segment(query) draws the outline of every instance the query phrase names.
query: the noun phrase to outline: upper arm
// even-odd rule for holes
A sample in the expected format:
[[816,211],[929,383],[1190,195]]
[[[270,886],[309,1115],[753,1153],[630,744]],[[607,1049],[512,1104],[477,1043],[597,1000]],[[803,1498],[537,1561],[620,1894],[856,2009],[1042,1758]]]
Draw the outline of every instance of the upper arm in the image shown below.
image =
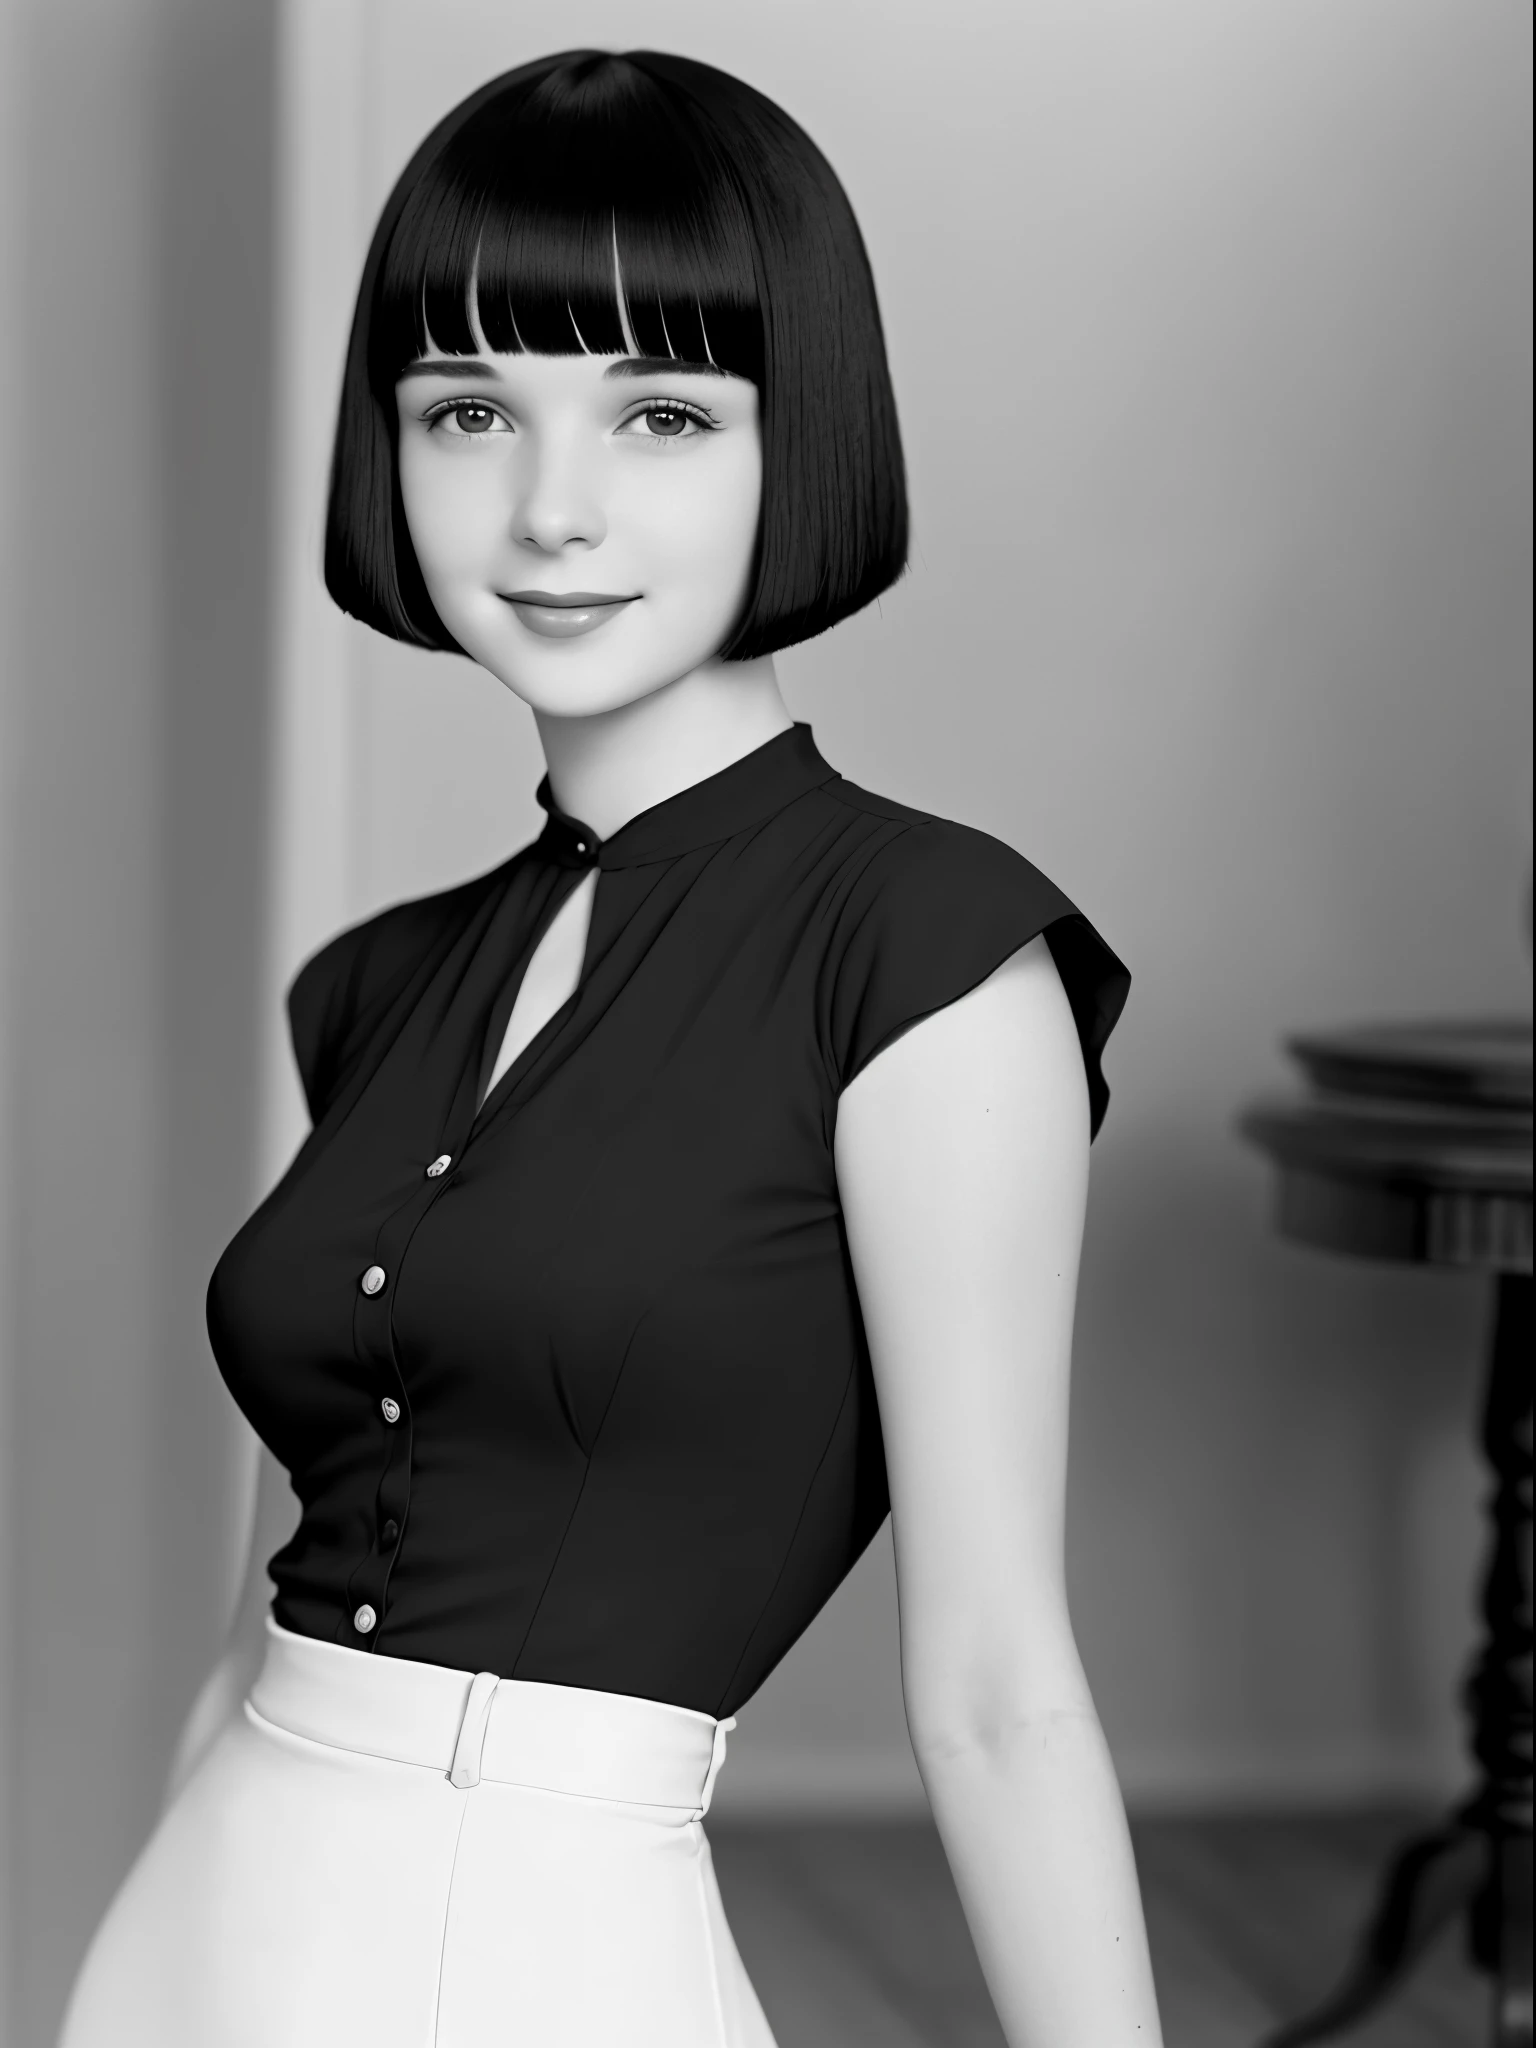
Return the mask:
[[834,1156],[855,1278],[876,1380],[893,1512],[907,1703],[914,1730],[968,1716],[1052,1663],[1051,1684],[1060,1683],[1062,1647],[1070,1645],[1062,1562],[1071,1335],[1087,1186],[1090,1108],[1078,1027],[1044,936],[1025,944],[970,993],[915,1024],[881,1051],[841,1093]]

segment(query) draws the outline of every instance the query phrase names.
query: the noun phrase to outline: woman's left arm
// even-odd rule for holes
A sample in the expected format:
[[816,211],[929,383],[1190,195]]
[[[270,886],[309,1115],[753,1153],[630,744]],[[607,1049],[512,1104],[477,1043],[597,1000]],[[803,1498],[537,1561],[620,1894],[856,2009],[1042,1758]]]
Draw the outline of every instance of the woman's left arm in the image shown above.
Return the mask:
[[1064,1590],[1064,1522],[1070,1353],[1088,1174],[1089,1111],[1081,1051],[1066,997],[1044,936],[1032,940],[971,993],[915,1025],[877,1055],[841,1094],[835,1141],[836,1170],[879,1399],[892,1502],[905,1704],[915,1753],[1009,2048],[1159,2048],[1161,2036],[1133,1856],[1118,1786],[1074,1642]]

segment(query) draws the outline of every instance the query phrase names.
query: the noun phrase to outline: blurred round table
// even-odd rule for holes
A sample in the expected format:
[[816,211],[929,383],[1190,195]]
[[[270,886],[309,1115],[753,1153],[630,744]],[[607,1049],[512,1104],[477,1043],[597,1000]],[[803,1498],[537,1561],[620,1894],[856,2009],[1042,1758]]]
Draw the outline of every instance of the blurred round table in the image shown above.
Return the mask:
[[1304,1092],[1251,1105],[1240,1128],[1278,1168],[1278,1227],[1287,1238],[1334,1253],[1487,1273],[1493,1289],[1493,1330],[1481,1441],[1494,1480],[1488,1506],[1490,1556],[1480,1606],[1486,1631],[1463,1688],[1478,1779],[1470,1796],[1436,1829],[1407,1843],[1384,1876],[1376,1909],[1346,1978],[1322,2005],[1269,2038],[1266,2048],[1296,2048],[1342,2034],[1385,2001],[1435,1935],[1452,1919],[1465,1919],[1473,1958],[1495,1982],[1491,2039],[1496,2048],[1529,2048],[1532,2041],[1532,1416],[1531,1373],[1532,1207],[1532,1035],[1528,1023],[1397,1025],[1293,1037],[1286,1044],[1309,1084]]

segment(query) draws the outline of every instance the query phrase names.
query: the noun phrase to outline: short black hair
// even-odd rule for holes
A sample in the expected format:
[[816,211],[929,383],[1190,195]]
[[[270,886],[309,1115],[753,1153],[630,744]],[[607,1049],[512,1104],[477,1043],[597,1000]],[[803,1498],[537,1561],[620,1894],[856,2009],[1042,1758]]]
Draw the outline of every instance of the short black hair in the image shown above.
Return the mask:
[[804,131],[765,96],[720,70],[672,54],[578,50],[537,60],[488,82],[441,121],[411,159],[383,208],[363,270],[346,363],[332,463],[325,546],[325,584],[340,608],[389,636],[424,647],[460,652],[431,603],[406,526],[398,479],[395,381],[431,342],[450,353],[475,353],[469,295],[493,350],[611,354],[627,351],[615,282],[615,249],[633,336],[641,354],[712,363],[758,386],[764,455],[762,501],[749,597],[721,654],[747,660],[809,638],[873,601],[905,568],[908,525],[903,458],[874,282],[854,212],[832,168]]

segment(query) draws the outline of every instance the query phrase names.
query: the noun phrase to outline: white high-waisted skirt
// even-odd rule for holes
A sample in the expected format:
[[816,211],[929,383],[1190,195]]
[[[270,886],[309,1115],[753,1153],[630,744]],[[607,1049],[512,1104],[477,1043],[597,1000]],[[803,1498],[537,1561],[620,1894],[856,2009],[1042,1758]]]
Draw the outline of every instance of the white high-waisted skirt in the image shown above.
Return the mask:
[[221,1733],[170,1805],[110,1907],[83,1964],[63,2026],[59,2048],[492,2048],[775,2048],[771,2033],[729,1933],[702,1824],[732,1721],[638,1698],[461,1672],[296,1636],[269,1618],[265,1664],[239,1716]]

